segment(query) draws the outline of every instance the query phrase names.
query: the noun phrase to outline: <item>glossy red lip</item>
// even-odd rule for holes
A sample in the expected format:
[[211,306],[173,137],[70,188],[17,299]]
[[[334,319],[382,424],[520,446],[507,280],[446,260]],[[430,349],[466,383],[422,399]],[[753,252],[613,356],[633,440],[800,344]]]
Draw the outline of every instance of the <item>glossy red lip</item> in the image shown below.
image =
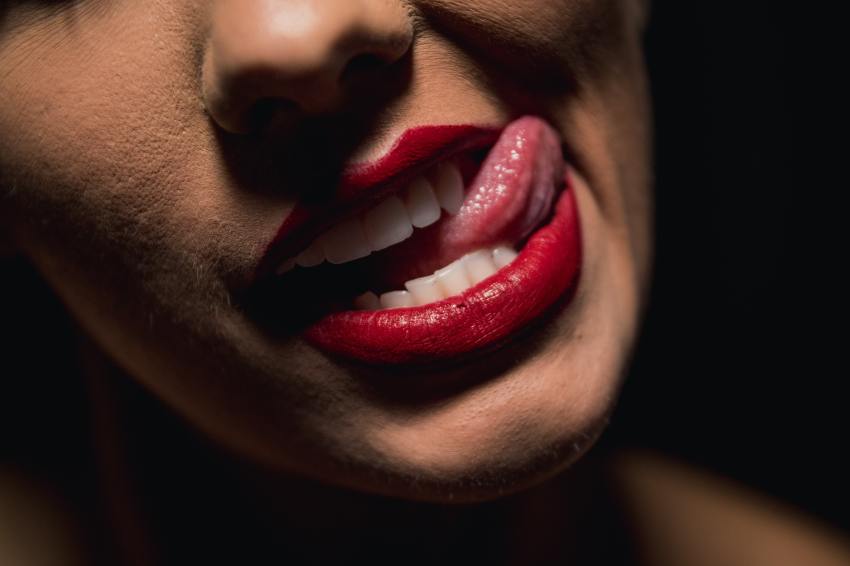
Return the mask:
[[[522,328],[542,315],[561,298],[568,298],[577,283],[581,265],[581,231],[571,175],[568,168],[561,187],[551,187],[551,178],[549,189],[564,188],[558,197],[550,221],[531,234],[518,256],[510,265],[459,295],[418,307],[365,311],[344,310],[326,315],[309,325],[302,335],[316,347],[329,353],[373,364],[403,364],[447,361],[504,342]],[[520,154],[510,165],[519,171],[519,183],[540,183],[541,176],[535,177],[535,170],[562,171],[564,166],[560,151],[545,151],[555,146],[557,136],[549,125],[536,117],[521,118],[531,136],[543,136],[548,142],[534,145],[537,149],[534,155]]]
[[315,204],[299,203],[288,215],[267,247],[257,270],[258,279],[267,276],[285,259],[292,256],[305,247],[320,233],[340,220],[380,200],[393,191],[403,186],[434,164],[461,152],[485,148],[497,139],[500,129],[469,125],[441,125],[437,126],[422,126],[406,130],[396,141],[387,153],[374,162],[355,164],[344,170],[335,194],[330,202]]
[[534,234],[514,262],[487,280],[457,296],[425,306],[374,311],[345,311],[329,315],[307,329],[305,337],[319,349],[369,363],[385,364],[434,362],[454,358],[503,341],[537,317],[575,286],[581,263],[581,250],[578,212],[573,190],[568,189],[560,196],[553,220]]

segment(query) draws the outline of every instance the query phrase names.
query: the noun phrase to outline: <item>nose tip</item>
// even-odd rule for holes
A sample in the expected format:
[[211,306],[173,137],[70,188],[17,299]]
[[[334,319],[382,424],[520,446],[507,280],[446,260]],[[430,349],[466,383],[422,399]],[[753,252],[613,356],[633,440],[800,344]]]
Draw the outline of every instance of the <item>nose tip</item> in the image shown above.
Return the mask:
[[208,112],[223,130],[241,134],[262,127],[272,113],[279,111],[312,115],[333,112],[344,104],[347,87],[368,69],[388,67],[405,55],[412,41],[413,28],[407,11],[398,0],[219,0],[212,9],[212,23],[203,63],[203,97]]

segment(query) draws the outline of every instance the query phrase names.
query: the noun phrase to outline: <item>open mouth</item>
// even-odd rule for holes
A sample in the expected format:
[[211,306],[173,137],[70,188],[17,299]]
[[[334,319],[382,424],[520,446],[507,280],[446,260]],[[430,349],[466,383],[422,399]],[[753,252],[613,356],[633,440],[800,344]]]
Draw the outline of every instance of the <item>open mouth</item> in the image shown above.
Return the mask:
[[527,116],[508,124],[496,137],[477,134],[475,143],[459,144],[428,162],[406,168],[412,173],[363,206],[350,209],[276,258],[264,285],[262,309],[269,319],[299,321],[301,334],[320,350],[369,363],[388,364],[444,361],[497,345],[537,318],[575,286],[580,268],[580,232],[576,205],[558,135],[543,119]]

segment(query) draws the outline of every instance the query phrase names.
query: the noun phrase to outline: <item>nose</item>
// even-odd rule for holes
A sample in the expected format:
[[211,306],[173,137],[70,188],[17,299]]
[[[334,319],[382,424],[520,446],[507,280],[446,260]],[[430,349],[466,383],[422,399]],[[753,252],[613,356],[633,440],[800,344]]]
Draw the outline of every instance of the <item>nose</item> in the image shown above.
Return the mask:
[[413,25],[407,10],[400,0],[217,0],[212,9],[210,34],[204,54],[203,69],[203,97],[208,112],[221,127],[230,132],[243,133],[263,127],[273,114],[280,112],[314,115],[336,111],[344,104],[348,87],[359,78],[378,69],[387,68],[404,56],[413,41]]

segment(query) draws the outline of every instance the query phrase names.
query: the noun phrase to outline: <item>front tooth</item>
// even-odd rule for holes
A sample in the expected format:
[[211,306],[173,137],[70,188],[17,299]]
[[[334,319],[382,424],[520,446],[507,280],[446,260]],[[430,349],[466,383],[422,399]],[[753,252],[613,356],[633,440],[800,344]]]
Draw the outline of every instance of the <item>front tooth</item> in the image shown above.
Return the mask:
[[467,275],[464,264],[464,259],[462,258],[435,272],[435,276],[446,297],[456,295],[461,293],[471,286],[470,281]]
[[311,245],[296,256],[296,264],[303,267],[312,267],[318,265],[323,262],[325,258],[320,239],[317,238]]
[[416,306],[422,305],[441,300],[445,297],[441,288],[437,281],[436,276],[432,275],[419,278],[405,282],[405,286],[412,296]]
[[467,273],[472,285],[477,284],[498,271],[498,268],[494,262],[491,251],[486,250],[479,250],[466,256],[465,266]]
[[419,177],[411,183],[406,192],[405,199],[405,203],[408,214],[411,220],[412,225],[418,228],[423,228],[437,221],[441,217],[440,205],[435,195],[431,184],[423,177]]
[[512,248],[505,246],[499,246],[493,250],[493,260],[496,266],[500,269],[511,263],[518,255]]
[[389,247],[410,237],[414,231],[404,205],[398,197],[392,196],[379,204],[363,216],[363,227],[366,239],[372,251],[377,251]]
[[449,214],[454,215],[458,213],[463,203],[464,197],[464,189],[462,177],[458,168],[454,163],[448,162],[438,164],[434,178],[434,186],[436,197],[440,204]]
[[325,257],[331,264],[340,264],[364,257],[372,253],[364,233],[363,227],[359,218],[352,218],[333,227],[320,238]]
[[375,293],[369,291],[355,298],[354,303],[355,307],[361,310],[377,310],[381,308],[381,304],[378,297]]
[[393,291],[381,294],[380,299],[379,298],[380,304],[383,308],[389,308],[410,307],[414,306],[414,301],[410,292],[401,290],[403,291]]

